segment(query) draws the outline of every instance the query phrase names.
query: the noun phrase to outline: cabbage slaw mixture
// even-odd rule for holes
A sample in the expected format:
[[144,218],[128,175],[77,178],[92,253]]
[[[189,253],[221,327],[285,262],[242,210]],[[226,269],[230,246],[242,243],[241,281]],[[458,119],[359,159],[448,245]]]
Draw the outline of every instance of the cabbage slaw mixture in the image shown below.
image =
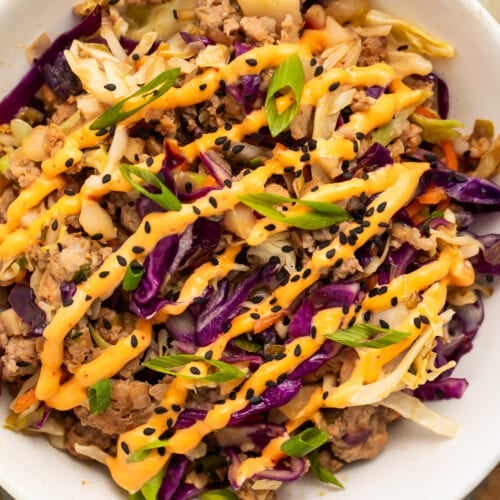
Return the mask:
[[407,22],[370,8],[368,1],[298,2],[203,0],[152,2],[88,1],[74,8],[82,22],[37,53],[32,70],[1,103],[0,283],[3,292],[0,319],[0,376],[15,396],[6,425],[16,431],[45,433],[56,447],[105,464],[116,483],[137,499],[238,498],[273,498],[278,487],[311,471],[324,483],[343,488],[333,473],[347,463],[376,456],[387,442],[387,424],[402,415],[444,436],[453,437],[458,425],[426,407],[423,401],[462,397],[469,382],[451,375],[457,362],[470,348],[482,320],[481,295],[491,295],[493,278],[500,273],[498,234],[476,235],[471,228],[475,213],[499,210],[500,189],[491,179],[498,173],[500,143],[490,122],[478,119],[471,135],[461,134],[462,123],[448,118],[448,87],[434,72],[428,57],[453,57],[453,47]]

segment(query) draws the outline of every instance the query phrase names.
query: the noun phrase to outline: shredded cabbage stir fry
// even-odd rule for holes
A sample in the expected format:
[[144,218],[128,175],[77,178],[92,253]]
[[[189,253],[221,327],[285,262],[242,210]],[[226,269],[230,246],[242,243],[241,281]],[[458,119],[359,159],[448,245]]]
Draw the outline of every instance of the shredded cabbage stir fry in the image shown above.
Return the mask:
[[428,56],[451,58],[455,49],[409,22],[370,8],[369,1],[229,0],[88,0],[75,8],[81,22],[34,55],[33,68],[0,104],[0,287],[0,378],[14,396],[6,425],[14,431],[46,433],[53,444],[77,457],[104,463],[115,482],[135,499],[274,498],[278,487],[310,471],[333,488],[343,488],[334,473],[347,463],[376,456],[388,441],[387,424],[401,415],[441,435],[453,438],[458,425],[426,407],[424,401],[461,397],[469,382],[452,374],[458,360],[469,351],[483,317],[481,297],[491,295],[493,278],[500,273],[499,235],[477,235],[471,227],[477,213],[500,209],[500,188],[491,180],[499,172],[500,142],[490,121],[478,118],[472,132],[465,133],[461,122],[448,118],[448,85],[434,71]]

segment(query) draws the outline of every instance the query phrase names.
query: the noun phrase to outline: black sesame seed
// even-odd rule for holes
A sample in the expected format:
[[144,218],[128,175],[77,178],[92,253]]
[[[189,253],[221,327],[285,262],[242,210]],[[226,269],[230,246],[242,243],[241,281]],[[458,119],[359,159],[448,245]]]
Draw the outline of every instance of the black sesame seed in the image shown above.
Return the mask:
[[385,222],[379,222],[378,225],[379,227],[384,228],[389,228],[389,223]]
[[297,275],[292,276],[290,279],[291,282],[298,282],[300,279],[300,275],[296,274]]
[[323,392],[322,397],[323,400],[326,400],[327,399],[329,395],[328,391],[324,391],[326,392]]
[[375,208],[371,207],[367,209],[365,213],[366,217],[371,217],[374,213],[374,209]]
[[356,321],[356,318],[354,317],[352,317],[349,322],[348,325],[349,328],[353,327]]
[[371,312],[370,311],[366,311],[363,316],[364,321],[369,321],[371,316]]
[[232,183],[229,179],[225,179],[223,182],[226,187],[230,188],[232,187]]
[[181,411],[181,409],[182,409],[180,405],[176,404],[172,404],[172,410],[177,413]]
[[310,59],[310,66],[315,66],[317,63],[317,59],[313,57],[313,58]]
[[103,326],[105,329],[110,330],[112,328],[112,324],[111,323],[107,318],[103,318],[102,322]]
[[264,227],[267,231],[274,231],[276,228],[275,224],[269,224]]
[[105,184],[111,181],[111,175],[109,174],[105,174],[102,178],[102,184]]
[[334,267],[338,268],[339,267],[342,265],[343,261],[343,260],[344,259],[340,258],[334,263]]
[[340,86],[340,82],[335,82],[331,84],[330,85],[328,89],[330,91],[334,91]]
[[88,295],[87,296],[86,294],[85,301],[88,301],[92,300],[92,296]]
[[281,306],[277,305],[276,305],[271,308],[271,312],[276,313],[280,311],[281,310]]
[[145,251],[144,247],[140,246],[133,246],[132,248],[132,252],[136,254],[140,254],[144,252]]
[[154,409],[154,413],[159,415],[162,414],[166,413],[168,411],[165,407],[161,406],[159,406]]
[[247,64],[252,67],[254,67],[258,64],[256,59],[252,58],[248,58],[246,59],[245,60],[246,64]]
[[166,422],[167,428],[170,429],[172,428],[174,423],[172,418],[168,418]]
[[387,203],[385,202],[383,202],[378,205],[376,210],[377,210],[378,213],[382,213],[385,209],[387,205]]
[[333,235],[334,234],[339,230],[339,226],[337,225],[334,225],[330,226],[328,230],[329,230],[329,233]]
[[420,315],[421,322],[424,324],[429,325],[430,323],[430,321],[427,316],[423,315]]
[[365,138],[365,134],[362,132],[356,132],[356,134],[355,135],[358,140],[363,140]]
[[379,320],[380,327],[385,328],[385,329],[389,328],[389,324],[384,320],[383,319]]
[[218,105],[216,109],[215,108],[215,112],[216,114],[220,114],[224,111],[225,107],[225,104],[223,103],[219,105]]
[[101,233],[95,233],[95,234],[90,236],[90,239],[93,240],[101,240],[103,238],[103,234]]
[[302,162],[306,162],[310,161],[310,157],[311,158],[309,153],[305,153],[298,159]]
[[396,307],[398,303],[398,298],[396,297],[392,297],[391,300],[391,305],[394,307]]
[[226,333],[232,328],[232,324],[231,322],[227,322],[224,326],[223,328],[223,332]]
[[100,137],[105,135],[109,132],[108,131],[107,129],[100,129],[102,130],[98,130],[95,134],[95,136]]
[[51,225],[52,230],[55,231],[58,229],[58,221],[56,220],[54,220]]
[[67,196],[74,196],[75,194],[74,190],[70,189],[65,189],[64,192]]
[[201,210],[197,207],[196,206],[192,206],[192,208],[193,212],[197,215],[200,215],[201,214]]
[[302,350],[300,344],[297,344],[294,349],[294,356],[296,357],[300,357],[302,353]]
[[213,355],[213,351],[210,350],[208,351],[204,354],[205,359],[209,360],[212,359]]
[[255,296],[250,299],[252,303],[256,304],[261,303],[264,297],[262,296]]
[[354,153],[358,153],[359,151],[359,143],[356,141],[354,141],[353,144],[353,149]]
[[144,225],[144,230],[146,234],[149,234],[151,231],[151,226],[149,222],[147,220]]
[[124,441],[121,442],[121,447],[123,451],[125,454],[129,454],[130,452],[130,450],[128,444]]
[[173,9],[172,12],[172,14],[174,18],[175,19],[177,20],[178,18],[178,14],[176,9]]
[[118,255],[117,255],[116,259],[120,266],[124,267],[127,266],[127,261],[124,256]]
[[357,238],[355,235],[350,235],[347,237],[347,241],[349,245],[354,246],[356,244]]
[[235,400],[237,396],[237,393],[235,391],[231,391],[229,395],[228,396],[229,399],[231,400]]
[[350,308],[348,304],[344,304],[342,307],[342,313],[345,315],[349,314],[348,313]]
[[64,300],[62,303],[64,307],[68,307],[73,304],[73,299],[71,298],[67,298],[69,299]]
[[346,244],[347,242],[347,237],[344,232],[340,232],[339,235],[339,240],[341,244]]
[[314,326],[312,326],[310,332],[310,334],[313,339],[316,338],[317,334],[317,328]]
[[335,249],[331,249],[326,252],[326,256],[328,259],[332,259],[335,255],[336,251]]
[[228,152],[231,146],[231,142],[232,141],[228,140],[226,141],[225,141],[222,147],[222,150],[227,152],[227,150]]
[[152,157],[148,157],[145,162],[148,167],[151,167],[154,163],[154,159]]
[[199,90],[201,91],[203,91],[207,88],[207,84],[205,83],[203,83],[199,85]]
[[375,287],[371,289],[368,294],[369,297],[375,297],[378,293],[378,288]]
[[289,245],[286,245],[282,247],[282,251],[285,253],[288,253],[293,251],[293,247]]
[[226,142],[227,138],[226,136],[220,136],[216,138],[214,142],[217,145],[222,145]]
[[317,66],[314,72],[314,76],[316,77],[320,76],[323,72],[323,66],[319,65],[321,66]]
[[227,131],[231,130],[233,126],[232,125],[231,123],[227,122],[225,122],[224,127],[225,130]]
[[262,402],[262,398],[258,396],[252,396],[249,401],[251,403],[249,404],[255,405],[260,404]]
[[68,158],[65,162],[65,167],[68,168],[72,167],[74,163],[74,159],[72,158]]
[[107,91],[112,91],[116,90],[116,85],[112,83],[109,83],[104,85],[104,89],[109,90]]
[[265,385],[270,388],[276,387],[277,383],[271,380],[269,380],[265,382]]
[[213,208],[217,208],[217,201],[214,197],[210,196],[208,200],[210,204]]
[[143,429],[143,434],[147,436],[149,436],[155,433],[156,431],[156,429],[151,427],[147,427]]
[[137,53],[133,53],[131,57],[133,61],[138,61],[140,57],[141,56]]
[[286,356],[286,354],[284,353],[279,353],[274,356],[274,359],[279,361],[280,360],[284,359]]
[[190,367],[190,372],[194,375],[200,375],[201,372],[200,372],[199,368],[195,367]]
[[307,279],[311,274],[312,273],[311,269],[307,269],[303,272],[302,277],[303,279]]
[[298,170],[294,172],[294,178],[298,178],[302,176],[302,170]]
[[102,271],[99,273],[99,277],[101,278],[105,278],[110,274],[109,271]]
[[280,375],[279,375],[277,379],[277,383],[279,384],[283,383],[286,379],[287,375],[288,374],[284,373]]
[[135,348],[138,346],[138,340],[135,334],[132,334],[131,337],[131,345],[134,349]]
[[288,166],[284,168],[284,172],[286,173],[290,173],[294,171],[295,169],[295,167],[293,166]]
[[255,393],[254,389],[253,388],[249,388],[246,392],[245,399],[249,400]]
[[399,51],[403,51],[408,49],[410,47],[406,44],[404,44],[397,47],[398,52]]
[[254,312],[253,311],[250,315],[251,318],[255,320],[259,320],[260,318],[260,314]]
[[485,277],[485,278],[488,283],[492,283],[494,280],[494,276],[490,274],[487,274]]
[[421,328],[421,319],[419,317],[415,317],[413,321],[415,326],[418,328]]

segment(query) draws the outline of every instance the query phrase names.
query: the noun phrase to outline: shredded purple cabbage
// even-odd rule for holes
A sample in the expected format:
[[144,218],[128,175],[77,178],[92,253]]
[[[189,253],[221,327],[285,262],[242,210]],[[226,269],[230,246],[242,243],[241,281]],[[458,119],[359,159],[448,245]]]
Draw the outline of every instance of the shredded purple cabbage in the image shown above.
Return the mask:
[[398,250],[392,250],[389,252],[385,261],[380,268],[378,282],[381,286],[389,283],[396,277],[406,273],[405,272],[409,265],[413,263],[418,253],[418,252],[414,247],[407,243],[404,243]]
[[462,397],[469,384],[465,378],[454,378],[450,377],[443,380],[439,380],[428,382],[414,390],[414,395],[423,401],[433,401],[445,399],[458,399]]
[[182,486],[187,467],[189,464],[189,460],[183,455],[173,454],[169,461],[161,487],[158,493],[158,500],[177,500],[180,498],[176,491]]
[[271,480],[283,482],[290,482],[299,479],[306,471],[304,458],[291,457],[284,460],[272,469],[268,469],[258,473],[253,476],[254,478]]
[[67,302],[75,295],[77,288],[76,284],[72,282],[69,282],[63,281],[60,285],[61,300],[63,304]]
[[29,287],[24,285],[16,284],[11,290],[7,299],[9,304],[24,323],[28,325],[31,330],[38,330],[42,328],[46,325],[46,316],[40,307],[36,304],[34,291]]
[[63,53],[61,51],[56,57],[53,63],[47,63],[42,68],[43,75],[46,83],[62,101],[66,101],[70,96],[80,94],[83,89],[81,82],[77,76],[72,71]]
[[366,172],[370,172],[379,168],[383,167],[387,165],[392,165],[394,161],[390,154],[389,150],[380,144],[376,142],[370,146],[367,150],[357,161],[356,170],[362,169]]
[[481,236],[474,235],[476,239],[484,245],[484,250],[481,250],[479,254],[471,259],[471,262],[476,272],[480,274],[500,276],[500,235],[496,234],[489,234]]

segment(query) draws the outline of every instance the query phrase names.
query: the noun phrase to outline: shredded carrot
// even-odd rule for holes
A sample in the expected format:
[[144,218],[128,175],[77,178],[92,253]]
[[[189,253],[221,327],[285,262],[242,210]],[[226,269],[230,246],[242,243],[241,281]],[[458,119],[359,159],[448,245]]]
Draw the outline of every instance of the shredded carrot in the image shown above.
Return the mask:
[[258,334],[264,331],[268,328],[273,325],[283,317],[285,316],[285,311],[279,311],[281,312],[274,313],[268,316],[266,316],[257,320],[254,327],[254,333]]
[[34,404],[38,401],[35,394],[35,388],[32,388],[27,391],[21,395],[17,397],[10,407],[10,408],[14,413],[19,414]]
[[458,160],[456,151],[452,141],[448,140],[443,140],[440,145],[443,151],[445,158],[446,165],[452,170],[458,170]]
[[367,291],[371,290],[373,288],[377,285],[378,281],[378,273],[375,273],[367,277]]
[[432,187],[425,192],[416,199],[422,204],[435,205],[447,198],[446,192],[442,188],[436,187]]
[[415,110],[415,113],[423,116],[429,118],[433,119],[438,118],[438,115],[431,109],[427,107],[422,106],[418,106]]
[[436,208],[436,210],[444,212],[449,206],[450,202],[449,196],[440,202]]
[[412,218],[421,210],[422,206],[422,205],[418,199],[414,199],[406,208],[405,206],[405,210],[409,217]]

